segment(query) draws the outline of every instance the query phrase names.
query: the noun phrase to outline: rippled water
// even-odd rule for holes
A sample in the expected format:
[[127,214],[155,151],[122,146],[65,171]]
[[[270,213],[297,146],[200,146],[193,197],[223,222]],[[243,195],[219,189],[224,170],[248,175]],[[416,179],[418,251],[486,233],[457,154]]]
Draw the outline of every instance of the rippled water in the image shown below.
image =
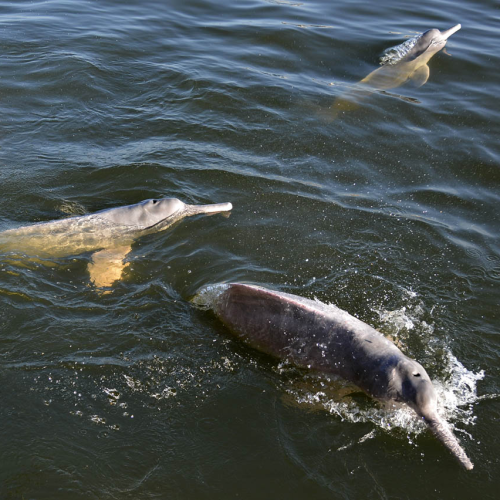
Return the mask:
[[[170,195],[189,203],[233,202],[232,216],[193,217],[135,242],[123,277],[108,294],[97,293],[88,276],[89,253],[51,259],[0,252],[0,498],[493,498],[498,487],[500,442],[496,434],[500,414],[498,312],[500,299],[499,188],[499,6],[493,1],[354,2],[253,0],[230,4],[220,1],[80,1],[0,2],[0,230]],[[439,443],[404,409],[385,408],[342,382],[300,372],[253,351],[232,338],[211,314],[189,301],[203,285],[242,280],[336,304],[392,337],[406,354],[422,363],[437,386],[442,414],[449,420],[476,468],[470,473],[461,470]],[[358,107],[333,120],[332,105],[378,65],[384,50],[430,28],[446,29],[458,23],[463,27],[430,62],[430,80],[421,88],[409,85],[365,97]]]

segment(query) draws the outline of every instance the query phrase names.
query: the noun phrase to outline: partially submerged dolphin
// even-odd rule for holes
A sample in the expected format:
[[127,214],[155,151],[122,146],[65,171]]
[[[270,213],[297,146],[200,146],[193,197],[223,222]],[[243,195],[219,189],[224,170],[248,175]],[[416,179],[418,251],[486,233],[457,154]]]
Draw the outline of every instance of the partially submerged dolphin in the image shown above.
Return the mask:
[[424,85],[429,77],[429,68],[428,63],[431,58],[445,46],[449,37],[460,29],[462,25],[458,24],[453,27],[442,32],[437,29],[432,29],[409,39],[399,45],[386,50],[381,59],[381,66],[362,79],[352,90],[345,95],[338,98],[333,105],[333,110],[336,115],[356,108],[362,98],[376,91],[385,91],[396,88],[411,80],[418,86]]
[[215,298],[211,298],[209,303],[216,315],[234,334],[256,349],[276,357],[289,360],[295,365],[337,375],[353,383],[370,395],[378,399],[406,403],[423,419],[433,433],[451,452],[467,470],[471,470],[473,465],[446,423],[437,413],[437,398],[431,381],[425,370],[420,364],[404,355],[394,344],[373,328],[337,307],[297,296],[247,284],[233,283],[214,288]]
[[231,203],[204,205],[187,205],[175,198],[145,200],[136,204],[103,210],[93,214],[40,223],[0,232],[0,252],[10,251],[21,252],[26,255],[41,257],[60,257],[80,254],[86,252],[93,252],[91,262],[88,266],[91,280],[97,288],[111,286],[113,282],[120,279],[125,265],[124,259],[130,251],[133,241],[142,236],[164,230],[180,219],[197,214],[206,214],[230,211],[232,207]]

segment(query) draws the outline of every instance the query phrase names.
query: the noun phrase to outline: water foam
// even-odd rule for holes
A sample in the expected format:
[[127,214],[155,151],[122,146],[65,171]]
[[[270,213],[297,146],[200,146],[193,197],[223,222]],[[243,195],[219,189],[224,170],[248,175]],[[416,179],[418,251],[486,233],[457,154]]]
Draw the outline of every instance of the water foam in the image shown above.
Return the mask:
[[[469,433],[457,427],[473,426],[477,417],[473,414],[474,404],[481,399],[477,394],[477,381],[484,379],[484,371],[473,372],[465,367],[453,354],[449,347],[440,343],[438,349],[434,349],[433,344],[440,342],[433,338],[434,326],[423,319],[426,314],[423,303],[418,300],[415,293],[405,290],[407,297],[407,304],[394,311],[375,309],[383,324],[383,330],[390,332],[392,339],[404,352],[409,352],[406,344],[415,334],[433,340],[425,343],[427,349],[441,353],[438,361],[443,369],[443,375],[433,380],[438,399],[438,413],[456,430],[472,437]],[[413,437],[426,430],[426,425],[407,405],[378,402],[362,396],[359,389],[352,385],[335,377],[313,374],[307,374],[307,384],[300,384],[293,380],[285,390],[298,404],[328,411],[329,413],[349,422],[370,422],[381,430],[406,434],[411,443]]]
[[213,284],[211,285],[207,285],[201,288],[195,296],[191,300],[192,303],[201,309],[207,310],[212,309],[215,302],[220,295],[222,293],[227,289],[229,285],[225,284]]
[[380,65],[392,65],[396,64],[402,60],[411,50],[416,44],[422,35],[420,34],[407,40],[401,44],[393,47],[391,47],[385,50],[380,58]]

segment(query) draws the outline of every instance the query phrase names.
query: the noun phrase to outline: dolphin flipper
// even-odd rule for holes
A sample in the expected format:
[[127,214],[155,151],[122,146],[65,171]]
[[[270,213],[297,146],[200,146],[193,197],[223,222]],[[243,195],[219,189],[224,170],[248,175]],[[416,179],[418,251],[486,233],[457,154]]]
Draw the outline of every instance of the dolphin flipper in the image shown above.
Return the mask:
[[417,87],[424,85],[427,81],[429,77],[430,73],[429,66],[426,64],[421,66],[409,76],[409,77]]
[[131,245],[125,245],[108,249],[104,249],[94,253],[88,266],[91,282],[98,288],[110,287],[114,282],[120,280],[124,269],[127,264],[123,261],[127,255],[131,250]]

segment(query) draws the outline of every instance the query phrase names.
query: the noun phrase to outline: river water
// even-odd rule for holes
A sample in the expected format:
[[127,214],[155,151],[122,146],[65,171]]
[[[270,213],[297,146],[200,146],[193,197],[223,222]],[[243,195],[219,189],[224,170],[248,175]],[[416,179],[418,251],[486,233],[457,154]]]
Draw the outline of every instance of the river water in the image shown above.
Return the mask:
[[[232,202],[232,215],[196,216],[134,242],[122,279],[103,293],[90,284],[88,269],[90,253],[46,259],[5,251],[0,254],[0,498],[45,499],[215,499],[494,498],[499,490],[499,329],[500,277],[499,62],[500,16],[498,2],[491,0],[439,0],[366,2],[315,0],[182,1],[177,0],[0,1],[0,230],[170,196],[191,204]],[[292,368],[256,352],[232,338],[211,313],[192,304],[193,296],[207,284],[245,281],[338,305],[391,337],[406,354],[422,363],[435,383],[443,413],[476,467],[470,473],[463,470],[408,409],[385,407],[344,383]],[[382,51],[430,28],[447,29],[459,22],[463,27],[430,62],[430,78],[422,88],[409,85],[367,96],[357,108],[334,117],[332,103],[378,66]]]

